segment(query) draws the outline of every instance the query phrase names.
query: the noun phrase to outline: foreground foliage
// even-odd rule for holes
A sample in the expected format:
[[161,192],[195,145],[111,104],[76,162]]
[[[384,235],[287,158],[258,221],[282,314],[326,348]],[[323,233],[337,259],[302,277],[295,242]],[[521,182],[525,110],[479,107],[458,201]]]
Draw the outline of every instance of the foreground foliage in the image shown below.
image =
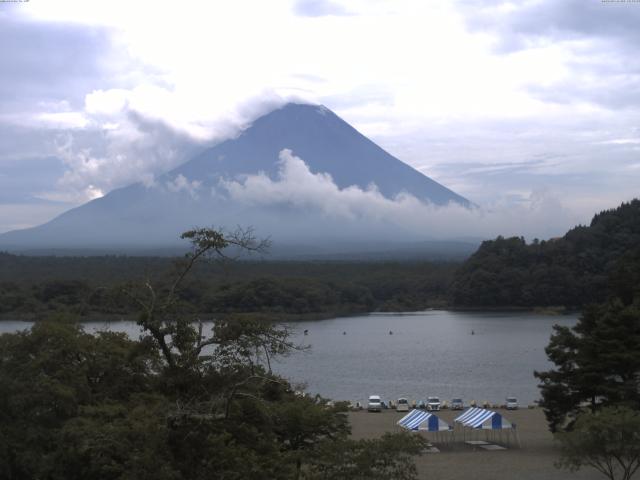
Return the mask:
[[573,328],[556,326],[546,351],[550,360],[555,364],[556,368],[545,372],[536,372],[535,376],[541,380],[540,388],[542,397],[541,403],[552,431],[570,428],[572,422],[586,407],[593,411],[607,405],[624,405],[640,410],[640,308],[637,302],[626,305],[619,299],[615,298],[606,303],[588,308]]
[[561,443],[561,459],[557,465],[574,472],[585,466],[593,467],[611,480],[629,480],[640,467],[640,412],[628,408],[606,407],[595,413],[589,412],[582,413],[576,421],[572,431],[560,433],[555,436]]
[[287,330],[251,318],[217,320],[211,332],[206,332],[196,316],[187,312],[180,300],[182,283],[198,262],[210,255],[221,256],[228,246],[257,251],[263,247],[248,231],[227,234],[203,228],[184,234],[194,248],[176,268],[173,282],[159,285],[150,281],[127,286],[122,292],[140,307],[141,339],[132,341],[123,334],[103,332],[92,336],[75,324],[61,321],[36,323],[30,331],[0,335],[0,479],[22,480],[38,478],[79,480],[142,479],[161,480],[335,478],[416,478],[411,456],[420,452],[421,442],[417,437],[391,436],[381,440],[356,442],[348,439],[349,429],[345,404],[330,404],[325,399],[300,396],[287,381],[271,373],[270,364],[272,357],[287,354],[297,347],[289,341]]
[[426,440],[418,435],[409,433],[397,434],[386,433],[380,440],[365,440],[361,441],[345,440],[338,442],[323,442],[316,451],[311,460],[311,467],[305,478],[312,480],[380,480],[388,479],[401,480],[408,480],[416,478],[417,473],[416,466],[412,461],[412,457],[420,454],[426,446]]
[[605,302],[588,306],[573,329],[556,325],[545,352],[556,368],[534,374],[540,380],[541,402],[550,428],[562,445],[562,455],[558,467],[576,470],[584,466],[593,467],[612,480],[629,479],[640,466],[640,250],[636,248],[626,252],[611,270],[607,292],[609,297]]

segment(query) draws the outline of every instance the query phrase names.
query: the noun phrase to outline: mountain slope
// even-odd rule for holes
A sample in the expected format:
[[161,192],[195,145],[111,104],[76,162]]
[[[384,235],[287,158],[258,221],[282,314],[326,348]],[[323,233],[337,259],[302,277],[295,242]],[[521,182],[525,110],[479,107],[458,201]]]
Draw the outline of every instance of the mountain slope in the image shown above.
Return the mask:
[[176,169],[173,173],[200,179],[219,174],[227,177],[264,171],[273,178],[277,173],[277,161],[279,152],[285,148],[292,150],[295,155],[302,158],[314,173],[327,172],[341,189],[354,185],[365,188],[374,183],[385,197],[392,198],[402,192],[407,192],[422,200],[441,205],[451,202],[469,205],[469,201],[460,196],[392,156],[325,107],[299,104],[288,104],[260,118],[237,139],[229,140],[208,150],[198,157]]
[[246,204],[232,198],[219,186],[227,181],[241,182],[249,176],[261,173],[269,181],[277,182],[282,170],[281,153],[285,148],[304,161],[311,174],[328,174],[324,181],[333,181],[340,190],[354,185],[366,192],[374,184],[378,192],[388,199],[407,193],[426,203],[441,205],[451,203],[470,207],[468,201],[387,153],[325,107],[299,104],[288,104],[258,119],[238,137],[223,142],[205,151],[190,161],[160,177],[152,187],[136,184],[113,191],[103,197],[66,212],[48,223],[31,229],[11,232],[0,236],[0,247],[15,249],[53,247],[61,248],[140,247],[160,247],[174,245],[180,232],[197,225],[253,225],[260,234],[274,236],[278,241],[308,245],[341,240],[353,241],[373,236],[382,241],[404,233],[401,226],[393,226],[381,221],[347,221],[290,203]]

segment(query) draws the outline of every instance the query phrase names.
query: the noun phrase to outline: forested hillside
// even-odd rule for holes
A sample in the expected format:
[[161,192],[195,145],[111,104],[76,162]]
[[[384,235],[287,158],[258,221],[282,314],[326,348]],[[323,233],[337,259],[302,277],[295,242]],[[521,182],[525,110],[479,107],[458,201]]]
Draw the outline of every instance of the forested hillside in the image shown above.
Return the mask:
[[545,241],[534,241],[528,245],[522,237],[507,238],[499,237],[492,241],[483,242],[478,251],[469,258],[456,273],[451,289],[451,298],[454,305],[489,307],[518,306],[526,307],[545,306],[580,307],[589,303],[603,301],[613,288],[631,291],[638,286],[633,282],[634,274],[640,267],[640,200],[636,199],[615,209],[604,211],[594,216],[589,226],[578,226],[570,230],[564,237]]
[[[237,313],[261,313],[292,318],[322,317],[379,310],[416,310],[445,304],[448,289],[458,264],[421,262],[289,262],[243,261],[228,263],[215,262],[198,265],[179,293],[185,309],[204,314]],[[170,278],[174,259],[159,257],[34,257],[0,254],[0,314],[6,318],[42,318],[43,314],[60,311],[81,316],[128,315],[137,308],[122,293],[126,283],[154,279]]]

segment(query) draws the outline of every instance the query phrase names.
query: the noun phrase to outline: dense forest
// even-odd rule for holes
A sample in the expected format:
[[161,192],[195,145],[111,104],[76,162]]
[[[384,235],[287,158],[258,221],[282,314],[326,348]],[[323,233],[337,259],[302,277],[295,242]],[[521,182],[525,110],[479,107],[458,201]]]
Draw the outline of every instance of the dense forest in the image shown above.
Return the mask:
[[601,302],[610,295],[612,286],[631,290],[635,287],[631,279],[634,271],[640,268],[640,200],[634,200],[615,209],[604,211],[594,216],[589,226],[578,226],[570,230],[563,237],[544,241],[535,240],[528,245],[522,237],[502,238],[483,242],[479,249],[457,271],[450,289],[451,301],[457,306],[492,307],[515,306],[525,307],[560,306],[579,308],[588,303]]
[[[458,264],[429,262],[328,262],[225,261],[205,263],[197,266],[178,294],[185,309],[203,314],[260,313],[272,318],[313,318],[381,310],[389,311],[415,310],[446,305],[447,291]],[[123,292],[128,283],[172,277],[174,259],[162,257],[135,257],[113,256],[85,257],[30,257],[0,253],[0,314],[5,318],[37,318],[53,312],[65,312],[83,317],[111,315],[116,317],[125,316],[135,311],[136,307]]]
[[[640,269],[640,200],[633,201],[595,215],[589,226],[577,226],[560,238],[527,243],[522,237],[502,238],[483,242],[478,251],[463,263],[415,261],[283,261],[253,260],[208,262],[197,266],[177,294],[185,310],[203,315],[260,314],[269,319],[282,320],[321,318],[374,311],[406,311],[437,307],[459,308],[560,307],[581,309],[585,304],[604,301],[615,287],[618,292],[627,289],[632,296],[634,272]],[[150,279],[161,282],[172,277],[175,259],[167,257],[96,256],[90,257],[25,256],[0,253],[0,318],[41,318],[62,312],[83,318],[100,317],[120,318],[133,314],[137,308],[123,292],[129,284]]]

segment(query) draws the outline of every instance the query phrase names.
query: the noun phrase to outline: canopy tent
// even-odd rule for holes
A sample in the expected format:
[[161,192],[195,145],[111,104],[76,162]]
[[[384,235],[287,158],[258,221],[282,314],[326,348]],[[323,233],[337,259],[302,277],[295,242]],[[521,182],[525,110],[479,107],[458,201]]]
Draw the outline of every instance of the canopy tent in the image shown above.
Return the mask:
[[411,430],[416,430],[433,432],[442,431],[448,431],[452,429],[452,427],[432,413],[416,409],[414,409],[397,422],[397,424],[404,428]]
[[[507,441],[512,432],[518,445],[520,444],[516,429],[516,425],[510,422],[497,412],[481,408],[473,407],[470,408],[454,419],[454,423],[476,431],[480,430],[485,431],[486,436],[493,437],[492,433],[497,430],[500,435],[500,439],[502,439],[501,432],[504,431],[507,433]],[[464,428],[463,433],[464,436]]]
[[[453,428],[447,423],[442,420],[432,413],[416,409],[414,409],[397,422],[398,425],[403,428],[414,431],[419,431],[427,433],[435,433],[435,437],[436,441],[440,441],[440,432],[453,432]],[[444,438],[448,442],[449,440],[448,435]]]
[[500,414],[497,412],[481,408],[474,407],[469,409],[453,420],[463,425],[463,426],[471,428],[496,430],[499,429],[510,429],[515,427]]

